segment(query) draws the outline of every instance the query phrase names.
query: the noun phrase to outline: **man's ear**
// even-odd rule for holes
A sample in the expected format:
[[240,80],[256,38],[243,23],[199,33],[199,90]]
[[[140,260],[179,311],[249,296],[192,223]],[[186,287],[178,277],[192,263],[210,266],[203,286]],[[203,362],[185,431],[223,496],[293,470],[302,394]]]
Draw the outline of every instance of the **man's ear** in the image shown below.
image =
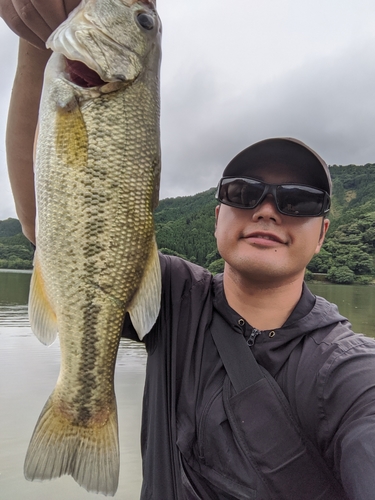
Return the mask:
[[330,220],[325,218],[324,217],[322,223],[321,232],[319,238],[318,244],[315,251],[315,255],[319,253],[325,239],[326,234],[328,230],[330,224]]

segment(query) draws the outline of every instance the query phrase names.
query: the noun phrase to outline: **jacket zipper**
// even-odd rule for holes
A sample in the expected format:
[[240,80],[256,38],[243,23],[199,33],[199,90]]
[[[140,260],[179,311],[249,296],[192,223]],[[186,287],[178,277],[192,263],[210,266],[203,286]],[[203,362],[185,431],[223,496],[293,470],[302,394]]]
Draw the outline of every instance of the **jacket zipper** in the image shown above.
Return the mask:
[[251,347],[253,346],[258,335],[261,333],[258,329],[254,328],[253,328],[251,333],[248,339],[247,340],[247,344]]

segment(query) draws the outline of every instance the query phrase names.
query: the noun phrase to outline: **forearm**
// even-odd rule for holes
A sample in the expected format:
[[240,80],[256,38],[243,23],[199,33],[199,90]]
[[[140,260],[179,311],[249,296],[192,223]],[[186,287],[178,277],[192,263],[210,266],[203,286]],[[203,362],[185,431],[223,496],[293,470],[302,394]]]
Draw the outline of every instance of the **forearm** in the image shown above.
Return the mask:
[[33,152],[35,131],[37,123],[39,105],[45,65],[50,55],[49,51],[38,49],[21,39],[20,41],[18,63],[9,110],[6,142],[9,177],[16,206],[16,210],[24,232],[28,239],[35,243],[35,199],[33,165]]
[[340,453],[340,474],[343,486],[350,500],[373,500],[375,492],[375,433],[373,430],[375,426],[375,415],[370,415],[353,424],[341,444]]

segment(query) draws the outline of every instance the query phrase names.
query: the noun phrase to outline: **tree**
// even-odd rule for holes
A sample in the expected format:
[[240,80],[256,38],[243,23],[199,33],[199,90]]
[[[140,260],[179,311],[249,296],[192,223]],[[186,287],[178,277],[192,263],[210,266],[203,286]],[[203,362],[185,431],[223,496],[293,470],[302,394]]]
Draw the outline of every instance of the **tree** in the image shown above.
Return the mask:
[[186,256],[178,253],[174,251],[169,249],[170,248],[162,248],[159,250],[162,254],[167,255],[176,256],[181,258],[185,260],[188,260]]
[[346,266],[342,266],[338,268],[336,267],[332,267],[329,271],[327,275],[327,279],[333,283],[342,284],[352,284],[355,280],[355,275],[353,271]]
[[327,273],[332,264],[332,254],[323,248],[322,248],[319,254],[315,255],[306,268],[313,273]]
[[305,281],[309,281],[313,280],[313,273],[308,269],[306,269],[305,274],[305,278],[304,276]]
[[224,270],[224,259],[221,258],[213,262],[209,265],[208,269],[211,273],[215,275],[215,274],[222,273]]
[[212,262],[213,263],[215,261],[220,259],[221,257],[217,249],[215,247],[215,250],[214,250],[208,254],[207,254],[205,263],[205,267],[208,268]]
[[8,267],[8,261],[4,259],[0,259],[0,269],[7,269]]
[[3,221],[0,221],[0,237],[9,237],[17,235],[23,232],[22,231],[21,225],[18,219],[9,218]]

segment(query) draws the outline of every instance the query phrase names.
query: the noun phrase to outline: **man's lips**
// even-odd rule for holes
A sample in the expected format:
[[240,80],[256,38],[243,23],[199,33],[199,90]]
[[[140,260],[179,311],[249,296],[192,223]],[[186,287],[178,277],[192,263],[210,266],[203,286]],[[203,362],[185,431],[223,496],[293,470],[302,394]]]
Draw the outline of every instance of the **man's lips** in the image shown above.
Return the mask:
[[267,232],[261,232],[257,231],[257,232],[250,233],[245,235],[244,238],[248,241],[255,244],[270,245],[272,245],[276,243],[279,244],[285,244],[285,243],[282,238],[277,235],[273,233]]

